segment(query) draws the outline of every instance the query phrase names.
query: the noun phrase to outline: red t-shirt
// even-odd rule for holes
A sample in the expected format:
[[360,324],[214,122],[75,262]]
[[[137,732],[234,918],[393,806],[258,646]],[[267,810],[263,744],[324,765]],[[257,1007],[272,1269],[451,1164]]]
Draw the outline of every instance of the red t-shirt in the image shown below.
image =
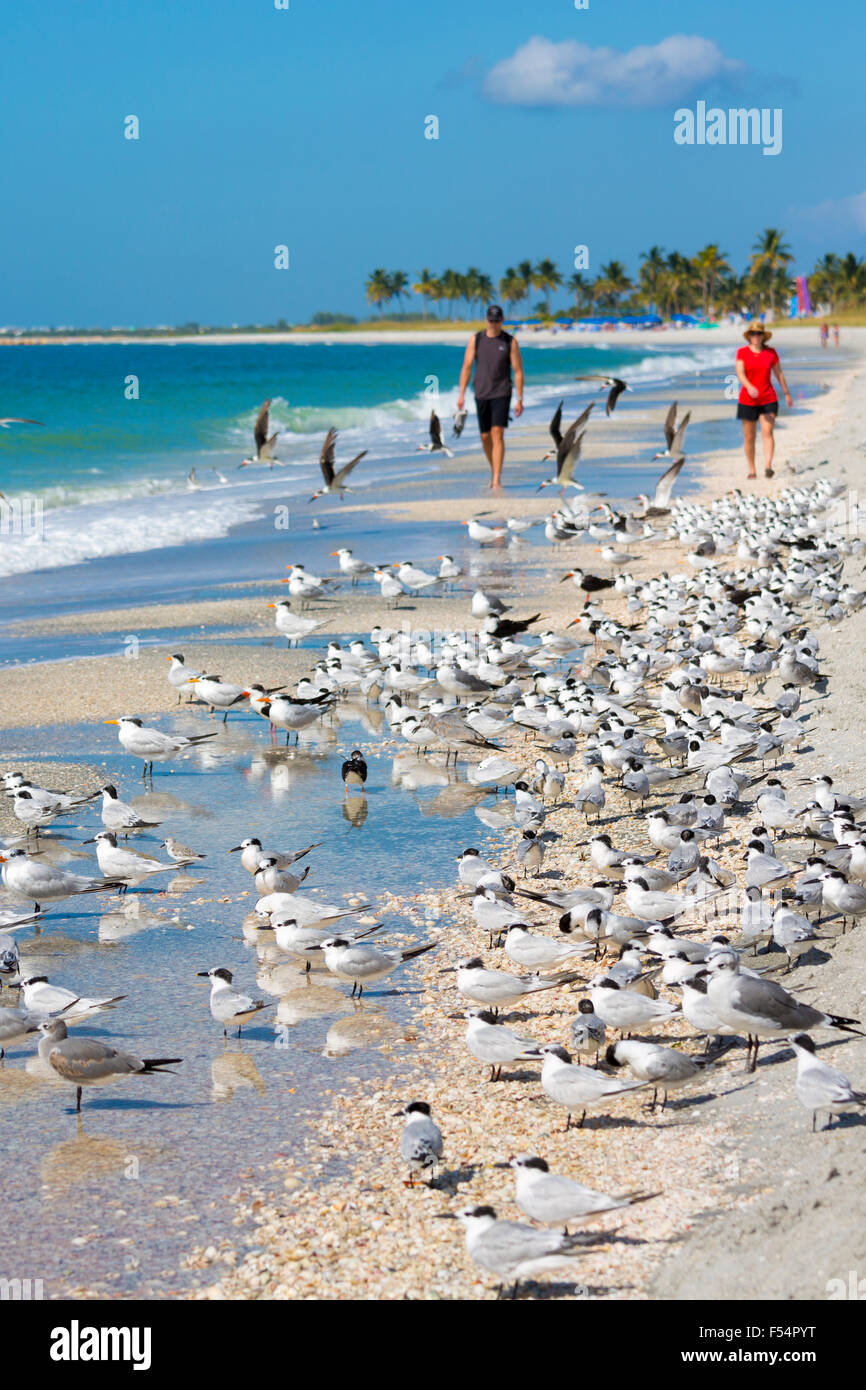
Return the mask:
[[759,393],[755,398],[742,386],[738,399],[739,403],[757,406],[772,403],[778,399],[771,380],[771,370],[779,360],[776,350],[766,346],[756,353],[747,345],[738,350],[736,356],[738,360],[743,362],[746,376],[750,384],[758,389]]

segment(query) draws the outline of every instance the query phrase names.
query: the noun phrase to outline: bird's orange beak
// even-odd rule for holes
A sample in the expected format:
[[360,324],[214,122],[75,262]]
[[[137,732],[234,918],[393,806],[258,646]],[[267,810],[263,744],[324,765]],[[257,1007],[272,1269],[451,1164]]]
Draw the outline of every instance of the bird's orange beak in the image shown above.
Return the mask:
[[198,677],[192,677],[188,678],[187,683],[197,683],[200,678]]
[[289,583],[290,582],[290,578],[285,578],[281,579],[277,582],[285,583]]
[[268,603],[266,606],[269,608],[276,608],[277,605],[274,603]]
[[337,557],[339,554],[339,552],[331,552],[329,553],[330,557]]
[[109,724],[116,725],[120,722],[116,719],[108,719],[103,721],[104,724]]

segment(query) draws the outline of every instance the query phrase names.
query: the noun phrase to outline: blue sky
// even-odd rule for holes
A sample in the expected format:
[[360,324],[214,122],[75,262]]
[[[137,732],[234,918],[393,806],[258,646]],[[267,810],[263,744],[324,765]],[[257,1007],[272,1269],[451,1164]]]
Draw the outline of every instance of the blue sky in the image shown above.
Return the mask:
[[[41,0],[39,6],[6,7],[0,69],[5,202],[0,247],[4,272],[0,324],[132,324],[300,320],[316,310],[364,311],[363,281],[370,268],[478,267],[495,276],[517,259],[549,256],[567,273],[575,243],[589,245],[591,272],[614,256],[636,269],[639,253],[653,243],[687,252],[715,239],[739,266],[760,227],[782,226],[804,272],[824,250],[865,252],[866,171],[861,150],[866,101],[862,79],[862,6],[854,0],[787,0],[783,6],[733,0],[717,6],[676,0],[591,0],[589,10],[576,11],[571,0],[481,0],[410,4],[405,0],[291,0],[288,12],[268,0],[153,0],[133,5],[97,0]],[[784,139],[777,158],[754,147],[678,147],[673,140],[673,111],[697,102],[782,108]],[[291,269],[273,269],[273,247],[289,245]],[[124,117],[140,117],[140,140],[123,139]],[[440,139],[424,140],[424,117],[438,116]],[[704,41],[698,51],[681,43],[685,35]]]

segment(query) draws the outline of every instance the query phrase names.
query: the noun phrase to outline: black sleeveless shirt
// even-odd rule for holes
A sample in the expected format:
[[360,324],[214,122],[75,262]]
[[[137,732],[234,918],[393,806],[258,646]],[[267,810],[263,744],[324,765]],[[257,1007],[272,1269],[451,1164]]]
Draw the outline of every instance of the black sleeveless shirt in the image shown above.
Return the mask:
[[510,354],[513,337],[504,331],[498,335],[492,337],[482,330],[475,336],[475,375],[473,388],[476,399],[502,398],[512,393],[512,382],[510,366]]

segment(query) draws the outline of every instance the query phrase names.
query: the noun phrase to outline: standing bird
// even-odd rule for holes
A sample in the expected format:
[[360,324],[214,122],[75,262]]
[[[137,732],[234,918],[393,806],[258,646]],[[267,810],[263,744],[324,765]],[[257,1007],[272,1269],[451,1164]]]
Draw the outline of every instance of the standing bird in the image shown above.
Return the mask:
[[797,1059],[796,1094],[803,1107],[812,1112],[812,1133],[816,1128],[816,1117],[819,1110],[828,1112],[828,1125],[833,1112],[861,1109],[866,1105],[866,1093],[855,1091],[847,1075],[817,1058],[814,1041],[804,1032],[791,1039]]
[[179,1058],[161,1058],[143,1059],[133,1054],[116,1049],[98,1040],[90,1038],[68,1038],[65,1024],[59,1019],[51,1019],[40,1024],[42,1035],[39,1045],[39,1055],[47,1062],[60,1078],[76,1087],[76,1112],[80,1112],[83,1086],[108,1084],[131,1075],[146,1075],[167,1070],[183,1060]]
[[341,769],[341,775],[344,786],[344,794],[349,795],[349,788],[363,787],[366,781],[368,771],[367,764],[359,749],[353,749],[349,759],[343,762]]
[[269,435],[269,411],[271,402],[270,398],[265,400],[259,411],[254,427],[255,457],[243,459],[239,467],[249,466],[258,462],[267,462],[272,470],[274,464],[273,451],[279,432],[278,430]]
[[521,1222],[498,1220],[494,1209],[485,1205],[462,1209],[459,1213],[443,1213],[442,1217],[460,1220],[465,1228],[467,1253],[474,1262],[503,1279],[497,1291],[497,1298],[501,1297],[505,1282],[513,1280],[512,1299],[517,1297],[520,1280],[538,1276],[569,1265],[585,1246],[605,1242],[609,1237],[580,1234],[570,1236],[537,1229]]
[[233,976],[231,971],[222,967],[196,973],[198,977],[209,978],[211,982],[210,1009],[213,1018],[223,1025],[225,1038],[229,1027],[237,1027],[237,1035],[240,1040],[242,1026],[246,1025],[259,1013],[266,1008],[274,1007],[274,1003],[260,1000],[255,1000],[232,987]]
[[[431,1117],[431,1108],[428,1103],[415,1101],[408,1104],[405,1109],[397,1113],[406,1117],[406,1122],[402,1133],[400,1149],[402,1158],[409,1167],[409,1178],[404,1184],[411,1187],[415,1185],[414,1179],[416,1172],[437,1169],[443,1150],[443,1137],[441,1131]],[[428,1185],[433,1186],[433,1174]]]
[[325,486],[314,493],[309,500],[313,501],[322,496],[338,493],[341,499],[348,490],[345,481],[358,462],[367,454],[367,449],[361,452],[339,470],[335,472],[335,449],[338,432],[332,427],[327,434],[320,453],[320,466]]
[[587,573],[581,569],[576,568],[565,574],[560,582],[564,582],[571,578],[574,584],[587,595],[600,592],[615,587],[616,582],[615,578],[605,578]]
[[580,380],[600,380],[609,392],[606,403],[606,414],[609,418],[615,409],[620,395],[625,391],[631,389],[624,380],[615,377],[593,374],[576,377]]
[[429,425],[430,443],[417,446],[416,452],[444,452],[449,459],[454,457],[453,452],[445,446],[442,437],[441,423],[435,409],[431,413]]

